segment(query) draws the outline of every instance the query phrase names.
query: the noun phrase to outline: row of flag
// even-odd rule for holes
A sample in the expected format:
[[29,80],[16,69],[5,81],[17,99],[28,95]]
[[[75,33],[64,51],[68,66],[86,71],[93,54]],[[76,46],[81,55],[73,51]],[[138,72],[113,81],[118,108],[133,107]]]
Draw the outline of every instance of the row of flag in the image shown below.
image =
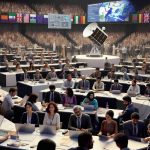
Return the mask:
[[150,23],[150,13],[140,13],[138,14],[132,14],[131,17],[131,22],[134,23]]
[[[23,13],[25,14],[19,13],[1,13],[0,16],[0,22],[6,23],[4,22],[15,23],[31,23],[44,24],[48,24],[48,15],[41,15],[35,14],[31,14]],[[72,16],[72,20],[71,18],[72,24],[85,24],[86,22],[86,17],[84,16]]]

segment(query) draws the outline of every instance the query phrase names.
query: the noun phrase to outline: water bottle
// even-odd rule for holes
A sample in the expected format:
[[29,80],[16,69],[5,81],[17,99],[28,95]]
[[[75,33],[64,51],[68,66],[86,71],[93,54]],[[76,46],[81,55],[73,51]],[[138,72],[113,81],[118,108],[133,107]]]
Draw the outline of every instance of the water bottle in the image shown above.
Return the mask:
[[109,105],[107,101],[106,105],[106,109],[109,109]]

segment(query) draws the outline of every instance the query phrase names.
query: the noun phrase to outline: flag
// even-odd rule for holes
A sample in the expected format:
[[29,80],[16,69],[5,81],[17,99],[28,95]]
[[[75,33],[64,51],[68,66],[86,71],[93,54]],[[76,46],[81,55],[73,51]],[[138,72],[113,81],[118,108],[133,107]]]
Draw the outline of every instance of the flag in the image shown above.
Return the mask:
[[16,19],[17,23],[22,23],[23,21],[23,14],[19,13],[17,13]]
[[43,22],[43,24],[48,24],[48,15],[44,15]]
[[16,13],[9,13],[9,22],[16,22]]
[[30,23],[36,23],[36,14],[30,14]]
[[25,23],[29,23],[29,14],[24,14],[23,17],[23,22]]
[[148,13],[144,13],[143,19],[144,17],[143,22],[145,23],[149,23],[150,21],[150,14]]
[[143,14],[138,14],[138,17],[139,23],[143,23]]
[[136,14],[132,14],[132,23],[137,23],[138,21],[138,15]]
[[80,16],[80,24],[85,24],[85,16]]
[[79,16],[74,16],[74,24],[79,24]]
[[43,23],[44,16],[42,15],[37,15],[36,18],[36,23],[41,24]]
[[1,17],[1,22],[8,22],[9,18],[7,13],[5,13],[1,14],[1,15],[0,19]]

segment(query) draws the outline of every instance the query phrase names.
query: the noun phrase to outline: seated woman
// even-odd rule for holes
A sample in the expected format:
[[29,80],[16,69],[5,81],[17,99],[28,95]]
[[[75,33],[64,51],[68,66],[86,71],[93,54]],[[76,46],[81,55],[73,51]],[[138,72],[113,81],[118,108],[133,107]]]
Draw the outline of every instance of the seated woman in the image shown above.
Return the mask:
[[66,93],[63,97],[63,101],[62,102],[64,106],[72,106],[77,105],[77,102],[76,97],[73,92],[74,91],[70,88],[67,88],[66,91]]
[[34,75],[33,73],[33,79],[36,81],[40,81],[38,80],[43,79],[42,74],[41,74],[39,69],[37,69],[35,73]]
[[35,70],[34,63],[32,62],[31,61],[28,69],[29,71],[34,70]]
[[57,103],[51,102],[50,102],[47,107],[46,110],[45,117],[44,115],[43,125],[46,125],[55,126],[57,130],[60,129],[60,115],[58,113],[58,108],[56,104]]
[[46,79],[47,80],[53,79],[53,78],[57,79],[57,75],[55,71],[55,68],[53,67],[51,67],[51,71],[47,74]]
[[35,104],[37,101],[38,96],[36,94],[32,93],[33,94],[30,94],[27,100],[27,102],[33,103],[32,104],[32,110],[35,111],[39,111],[39,109]]
[[99,135],[103,135],[107,136],[108,140],[109,138],[113,138],[118,131],[118,129],[117,122],[113,120],[114,112],[112,110],[108,110],[106,113],[106,117],[105,115],[106,120],[103,120],[101,125],[101,129],[100,130]]
[[21,123],[33,124],[38,125],[39,125],[39,118],[36,112],[33,112],[32,107],[32,103],[28,102],[25,104],[26,113],[25,111],[22,116]]
[[18,72],[22,72],[23,71],[21,67],[20,68],[20,63],[17,63],[16,66],[15,71]]
[[104,90],[104,84],[105,83],[101,82],[101,77],[98,77],[96,81],[97,82],[94,82],[92,89],[95,90],[100,91]]
[[90,93],[89,91],[87,95],[81,104],[82,106],[87,105],[93,105],[95,110],[96,109],[98,108],[98,103],[96,99],[94,97],[94,92],[90,91]]

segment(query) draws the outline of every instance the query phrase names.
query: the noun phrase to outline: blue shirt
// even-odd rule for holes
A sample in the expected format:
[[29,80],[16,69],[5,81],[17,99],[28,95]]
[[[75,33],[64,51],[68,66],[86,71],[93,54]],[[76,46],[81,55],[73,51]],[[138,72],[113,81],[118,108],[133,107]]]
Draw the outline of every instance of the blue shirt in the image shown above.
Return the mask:
[[88,100],[88,98],[85,98],[81,104],[82,105],[88,105],[86,104],[91,105],[93,105],[96,110],[98,107],[98,103],[96,99],[94,99],[91,101]]

